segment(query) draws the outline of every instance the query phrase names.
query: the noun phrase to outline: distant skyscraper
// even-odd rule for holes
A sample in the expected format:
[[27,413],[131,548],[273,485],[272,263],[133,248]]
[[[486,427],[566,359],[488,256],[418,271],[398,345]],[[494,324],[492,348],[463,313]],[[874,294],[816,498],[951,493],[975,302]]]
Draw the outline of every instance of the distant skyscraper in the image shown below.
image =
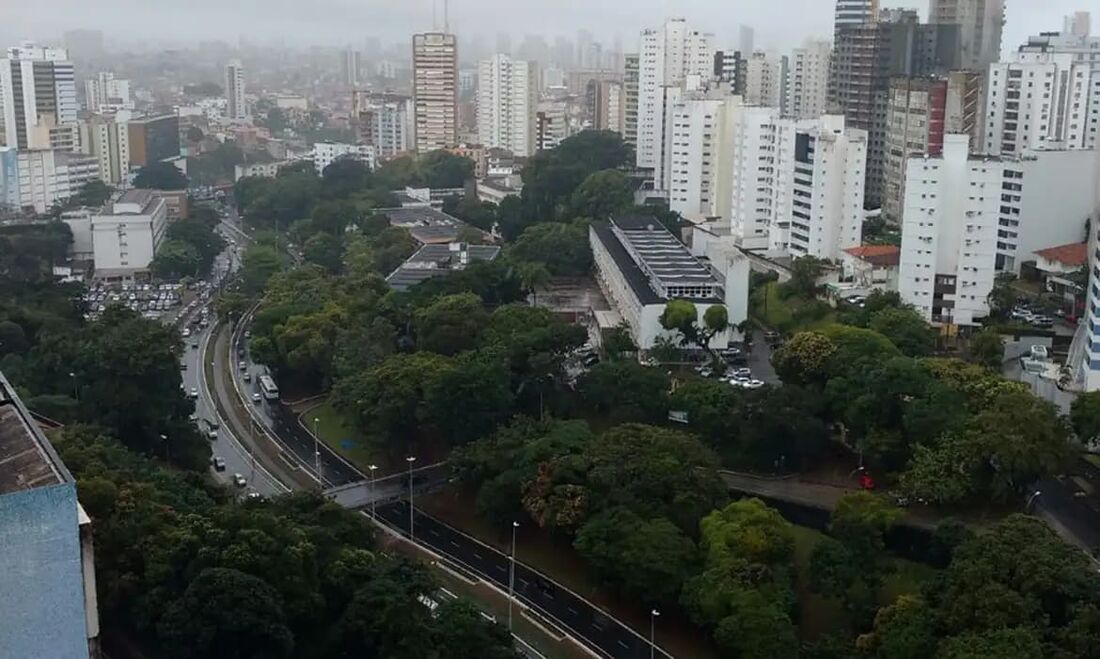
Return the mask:
[[453,34],[433,32],[413,35],[413,86],[415,113],[414,128],[416,151],[422,153],[455,146],[457,142],[457,102],[458,82],[456,38]]
[[989,65],[999,60],[1005,14],[1005,0],[930,0],[929,23],[936,25],[958,25],[959,67],[977,71],[985,71]]
[[641,37],[641,50],[639,62],[639,89],[636,158],[638,167],[654,169],[656,182],[664,181],[666,129],[665,113],[670,94],[675,97],[689,76],[710,77],[714,66],[713,34],[690,28],[683,18],[669,19],[661,28],[643,30]]
[[515,60],[504,54],[499,54],[488,60],[483,60],[479,66],[479,78],[477,111],[479,140],[483,147],[500,147],[508,150],[518,157],[525,157],[535,154],[535,115],[538,96],[536,81],[536,65],[531,62]]
[[247,110],[245,98],[245,70],[239,60],[232,60],[225,66],[225,97],[227,101],[227,118],[231,120],[244,120],[247,116]]
[[56,148],[71,150],[76,146],[77,134],[76,127],[78,108],[74,68],[65,49],[41,47],[26,42],[23,46],[8,48],[6,59],[0,60],[0,98],[3,104],[3,122],[5,139],[2,145],[20,149]]
[[878,16],[879,0],[837,0],[834,17],[834,34],[838,36],[841,30],[875,22]]
[[754,29],[750,26],[742,24],[739,30],[739,46],[742,53],[747,57],[755,52],[755,40]]
[[1087,38],[1091,33],[1091,17],[1089,12],[1085,11],[1079,11],[1065,17],[1064,24],[1063,35],[1076,38]]
[[801,47],[794,50],[790,58],[790,68],[785,91],[784,113],[796,119],[813,119],[825,114],[827,106],[827,95],[831,57],[831,44],[825,40],[808,40]]
[[355,88],[360,85],[361,77],[361,54],[350,46],[341,53],[341,76],[343,84],[350,88]]

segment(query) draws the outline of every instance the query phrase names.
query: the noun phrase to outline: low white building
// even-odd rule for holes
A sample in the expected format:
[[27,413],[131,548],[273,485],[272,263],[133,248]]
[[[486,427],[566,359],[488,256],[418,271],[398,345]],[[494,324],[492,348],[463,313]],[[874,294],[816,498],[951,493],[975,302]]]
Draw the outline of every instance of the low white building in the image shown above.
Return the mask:
[[841,261],[843,281],[863,291],[879,290],[884,291],[896,291],[898,287],[898,277],[901,248],[893,245],[866,245],[845,249]]
[[163,199],[150,190],[135,189],[128,191],[90,217],[90,228],[96,276],[107,278],[128,278],[147,270],[163,240],[167,225],[167,205]]
[[903,301],[913,306],[929,322],[942,326],[972,326],[989,313],[988,296],[992,289],[996,270],[998,222],[1005,165],[999,158],[970,157],[968,152],[969,138],[964,135],[946,135],[942,155],[909,159],[907,167],[902,224],[902,244],[898,289]]
[[521,177],[515,173],[507,176],[481,178],[476,181],[477,198],[481,201],[499,205],[504,199],[510,196],[518,197],[522,193],[523,185]]
[[747,318],[748,259],[708,265],[700,260],[653,217],[625,216],[611,219],[609,223],[595,223],[590,228],[590,240],[599,283],[609,302],[628,325],[633,339],[642,351],[651,350],[662,337],[675,338],[659,323],[666,304],[674,299],[685,299],[694,303],[698,311],[698,323],[702,326],[705,311],[712,306],[725,305],[731,327],[713,337],[709,347],[720,350],[739,337],[733,327]]
[[326,167],[339,158],[346,157],[364,162],[369,168],[374,169],[377,163],[376,158],[376,151],[373,146],[364,144],[352,144],[333,142],[318,142],[313,145],[312,158],[317,174],[321,175]]
[[236,165],[234,169],[234,182],[246,177],[255,177],[272,178],[276,177],[280,168],[290,165],[295,161],[284,160],[265,163],[257,163],[240,165]]

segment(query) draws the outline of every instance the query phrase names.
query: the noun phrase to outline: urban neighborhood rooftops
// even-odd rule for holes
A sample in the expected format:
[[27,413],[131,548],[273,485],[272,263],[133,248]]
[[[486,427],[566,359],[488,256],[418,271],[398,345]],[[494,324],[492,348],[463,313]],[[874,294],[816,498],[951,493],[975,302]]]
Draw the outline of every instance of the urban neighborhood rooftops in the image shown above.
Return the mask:
[[462,231],[471,227],[460,220],[431,207],[417,207],[383,209],[378,211],[389,218],[391,226],[405,228],[413,238],[424,245],[435,244],[449,244],[458,240]]
[[1056,262],[1066,266],[1072,267],[1085,265],[1088,260],[1088,252],[1087,243],[1072,243],[1048,248],[1035,251],[1036,255],[1048,261]]
[[492,245],[467,245],[463,243],[451,243],[449,244],[429,244],[422,247],[386,278],[387,283],[395,290],[403,291],[431,278],[464,268],[471,263],[476,262],[491,261],[499,255],[501,247]]
[[895,266],[899,265],[901,252],[900,247],[893,245],[864,245],[845,249],[844,252],[852,256],[868,263],[874,266],[883,267]]

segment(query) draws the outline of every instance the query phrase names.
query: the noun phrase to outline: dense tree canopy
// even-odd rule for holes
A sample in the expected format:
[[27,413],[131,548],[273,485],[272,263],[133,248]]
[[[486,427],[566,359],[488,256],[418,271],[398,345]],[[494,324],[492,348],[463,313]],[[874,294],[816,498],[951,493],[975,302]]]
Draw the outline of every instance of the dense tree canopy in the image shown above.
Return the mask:
[[134,188],[141,188],[161,190],[185,190],[188,185],[188,177],[171,162],[155,162],[142,167],[138,172],[133,182]]

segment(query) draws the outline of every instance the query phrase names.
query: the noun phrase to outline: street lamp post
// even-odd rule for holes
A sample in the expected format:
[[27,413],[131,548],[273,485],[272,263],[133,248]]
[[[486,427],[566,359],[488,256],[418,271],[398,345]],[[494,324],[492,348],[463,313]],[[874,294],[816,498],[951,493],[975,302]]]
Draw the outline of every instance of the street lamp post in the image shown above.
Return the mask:
[[408,465],[409,499],[409,522],[410,540],[415,542],[414,529],[414,511],[413,478],[412,474],[413,464],[416,460],[415,456],[410,456],[406,458]]
[[314,416],[313,421],[313,431],[315,454],[315,471],[318,481],[318,488],[322,491],[324,490],[322,469],[321,462],[321,455],[319,449],[319,439],[318,430],[319,418]]
[[1025,512],[1030,511],[1034,500],[1041,495],[1041,491],[1036,490],[1029,497],[1025,506]]
[[74,398],[79,404],[79,392],[77,380],[75,372],[70,372],[69,375],[73,383]]
[[516,532],[519,526],[518,522],[513,521],[512,526],[512,539],[510,559],[509,590],[508,627],[510,632],[512,629],[514,592],[515,568],[516,544]]
[[374,463],[368,466],[370,474],[370,485],[371,507],[371,516],[372,520],[376,520],[375,507],[375,472],[378,467]]
[[165,451],[165,460],[169,462],[169,447],[168,436],[165,434],[160,434],[159,436],[163,443]]
[[655,653],[655,620],[660,614],[657,609],[652,609],[651,612],[650,645],[651,646],[650,659],[654,659]]

